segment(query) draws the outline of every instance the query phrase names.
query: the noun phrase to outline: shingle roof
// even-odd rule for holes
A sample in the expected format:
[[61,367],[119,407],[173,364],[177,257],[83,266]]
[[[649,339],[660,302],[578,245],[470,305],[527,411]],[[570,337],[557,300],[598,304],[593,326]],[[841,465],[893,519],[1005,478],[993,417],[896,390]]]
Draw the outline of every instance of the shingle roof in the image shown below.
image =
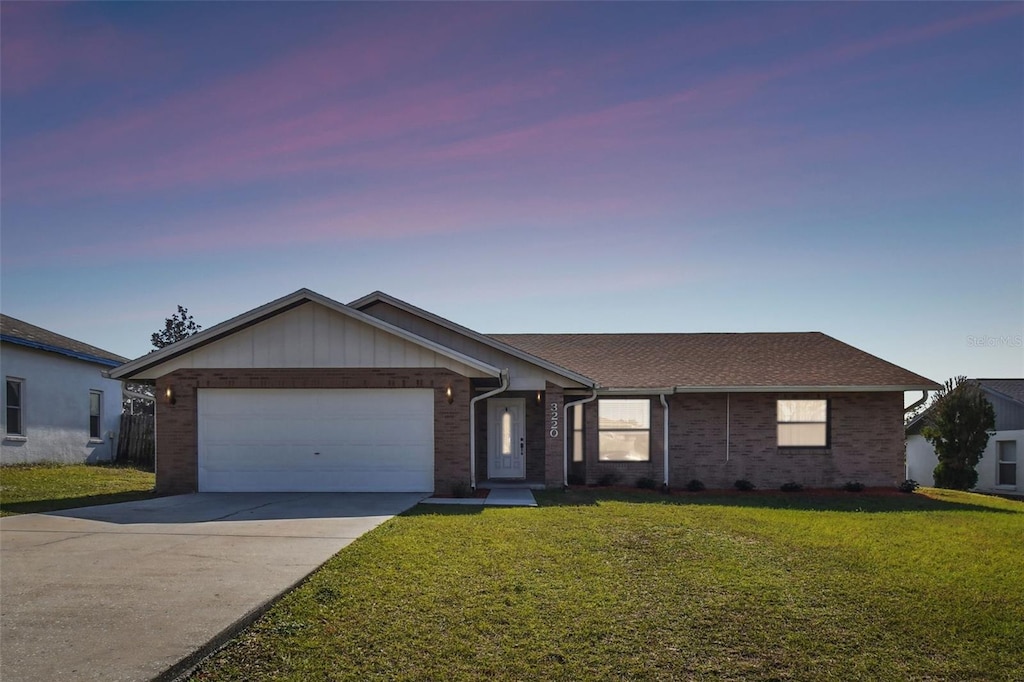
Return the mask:
[[0,313],[0,340],[42,350],[59,353],[74,358],[112,367],[128,362],[126,358],[98,348]]
[[493,338],[593,379],[606,388],[712,387],[892,387],[939,388],[935,382],[818,332],[798,333],[598,334],[496,334]]
[[1007,396],[1024,404],[1024,379],[1018,378],[1005,378],[1003,379],[977,379],[976,381],[984,388],[988,388]]

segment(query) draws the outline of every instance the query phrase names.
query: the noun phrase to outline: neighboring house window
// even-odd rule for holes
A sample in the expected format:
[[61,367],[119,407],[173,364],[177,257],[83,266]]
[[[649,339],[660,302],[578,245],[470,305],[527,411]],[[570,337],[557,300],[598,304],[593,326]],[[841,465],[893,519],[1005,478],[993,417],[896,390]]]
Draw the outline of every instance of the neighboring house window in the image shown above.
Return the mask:
[[24,435],[23,422],[23,395],[24,383],[21,379],[6,378],[6,434],[13,435]]
[[572,462],[583,462],[583,404],[573,405],[572,412]]
[[650,401],[646,399],[606,399],[599,401],[598,407],[599,451],[599,461],[650,461]]
[[101,415],[102,391],[90,391],[89,398],[90,409],[89,430],[89,435],[91,439],[102,439],[101,427]]
[[998,465],[998,477],[997,484],[1007,486],[1016,486],[1017,476],[1017,445],[1016,441],[997,441]]
[[827,400],[781,400],[777,400],[777,430],[779,447],[829,447],[828,404]]

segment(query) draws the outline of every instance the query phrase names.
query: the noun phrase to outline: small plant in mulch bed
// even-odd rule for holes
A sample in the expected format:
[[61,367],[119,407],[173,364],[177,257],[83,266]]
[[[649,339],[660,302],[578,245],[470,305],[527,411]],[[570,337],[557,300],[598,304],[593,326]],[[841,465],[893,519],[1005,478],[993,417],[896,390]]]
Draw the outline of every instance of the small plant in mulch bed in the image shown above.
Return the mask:
[[898,487],[899,490],[904,493],[913,493],[920,487],[917,481],[911,479],[907,479],[900,483]]
[[468,497],[469,491],[468,487],[466,483],[461,481],[453,484],[451,489],[452,497],[455,498],[463,498]]
[[658,488],[658,483],[653,478],[649,477],[641,477],[637,479],[636,484],[635,484],[637,488],[642,489],[652,490]]
[[580,486],[585,485],[585,478],[578,474],[568,474],[567,481],[570,486]]
[[785,483],[779,488],[784,492],[799,492],[803,490],[803,485],[794,481],[789,482]]
[[734,487],[738,490],[743,491],[750,491],[754,490],[756,486],[750,481],[745,479],[739,479],[734,483]]
[[863,491],[865,487],[864,484],[858,481],[849,481],[843,485],[843,489],[848,492],[859,492]]
[[606,470],[597,478],[597,485],[606,487],[616,485],[619,481],[621,477],[617,471],[610,470]]
[[692,492],[699,492],[705,490],[706,486],[701,481],[696,479],[691,479],[685,486],[685,490]]

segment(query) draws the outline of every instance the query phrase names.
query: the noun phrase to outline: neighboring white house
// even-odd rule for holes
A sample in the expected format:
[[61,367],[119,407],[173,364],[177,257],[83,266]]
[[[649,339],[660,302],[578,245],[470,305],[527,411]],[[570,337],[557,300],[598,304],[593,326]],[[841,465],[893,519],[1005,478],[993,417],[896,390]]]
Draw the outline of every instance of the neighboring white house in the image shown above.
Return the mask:
[[122,409],[122,382],[105,377],[105,372],[124,363],[126,358],[4,315],[0,315],[0,366],[4,375],[2,442],[0,449],[0,463],[7,464],[51,461],[66,463],[93,462],[111,460],[116,453],[116,441]]
[[[977,466],[978,480],[974,490],[985,492],[1008,493],[1024,493],[1024,467],[1019,465],[1024,452],[1024,379],[975,379],[994,408],[996,417],[995,432]],[[924,424],[925,411],[907,425],[906,476],[925,486],[934,486],[933,471],[937,464],[937,458],[933,448],[919,433]]]

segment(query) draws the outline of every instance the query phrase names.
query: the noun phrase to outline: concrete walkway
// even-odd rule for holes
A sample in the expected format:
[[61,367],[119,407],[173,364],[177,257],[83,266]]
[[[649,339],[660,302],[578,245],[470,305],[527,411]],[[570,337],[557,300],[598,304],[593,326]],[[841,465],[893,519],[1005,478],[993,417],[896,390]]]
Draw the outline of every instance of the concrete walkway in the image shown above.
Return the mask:
[[422,504],[485,506],[515,506],[534,507],[538,506],[531,490],[527,489],[517,489],[504,488],[490,490],[486,498],[428,498],[421,501]]
[[290,588],[357,537],[420,501],[420,494],[196,494],[0,519],[0,679],[24,681],[92,680],[117,681],[148,680],[178,668],[208,644]]

